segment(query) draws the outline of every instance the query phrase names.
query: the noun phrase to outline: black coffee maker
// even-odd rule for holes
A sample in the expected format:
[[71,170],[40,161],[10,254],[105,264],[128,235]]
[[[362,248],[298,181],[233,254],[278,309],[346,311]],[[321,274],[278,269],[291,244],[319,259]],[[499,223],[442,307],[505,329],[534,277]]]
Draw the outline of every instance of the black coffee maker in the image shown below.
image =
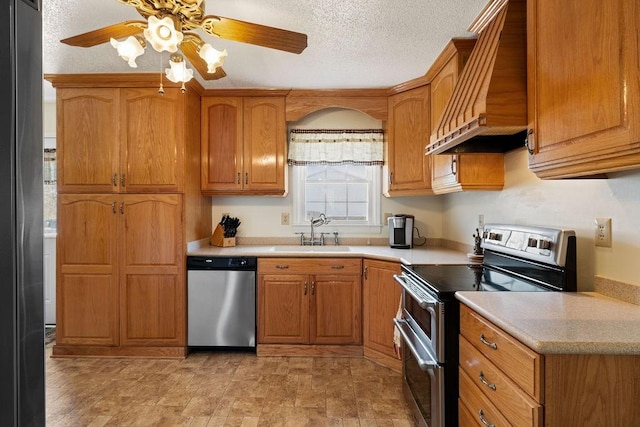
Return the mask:
[[413,239],[414,215],[398,214],[390,216],[388,219],[389,239],[390,248],[409,249],[413,247]]

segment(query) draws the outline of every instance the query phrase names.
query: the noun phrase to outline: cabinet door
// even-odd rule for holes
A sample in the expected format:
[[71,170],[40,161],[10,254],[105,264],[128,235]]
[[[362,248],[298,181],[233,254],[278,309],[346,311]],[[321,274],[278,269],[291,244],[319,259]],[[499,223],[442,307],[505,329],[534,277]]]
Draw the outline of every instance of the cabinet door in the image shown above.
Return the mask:
[[117,234],[116,199],[111,195],[74,195],[60,194],[58,200],[57,275],[56,303],[57,325],[57,345],[92,345],[115,346],[119,344],[118,329]]
[[242,164],[243,154],[242,150],[243,128],[243,99],[238,97],[203,97],[201,103],[202,107],[201,114],[202,125],[201,140],[201,190],[205,193],[213,194],[220,192],[241,191],[243,187]]
[[251,192],[281,194],[285,193],[285,154],[286,140],[285,117],[285,101],[283,97],[249,97],[244,99],[244,177],[244,192]]
[[364,260],[363,292],[363,343],[365,347],[388,356],[396,358],[393,339],[394,335],[394,326],[392,319],[396,317],[401,297],[401,289],[392,276],[401,273],[400,264],[396,263],[370,260]]
[[[458,58],[455,54],[442,68],[436,75],[431,82],[431,133],[436,131],[445,108],[451,97],[460,72],[458,65]],[[432,155],[432,185],[434,189],[457,184],[457,180],[455,172],[457,157],[454,155]]]
[[258,290],[258,344],[265,344],[278,343],[283,344],[307,344],[309,340],[309,277],[305,275],[259,275]]
[[409,190],[413,192],[404,194],[431,194],[430,156],[425,156],[425,147],[428,143],[431,128],[430,123],[430,89],[428,85],[394,95],[389,98],[389,134],[388,149],[389,171],[389,193],[391,194],[395,191]]
[[178,195],[129,195],[122,197],[118,210],[120,221],[121,266],[120,285],[121,345],[178,346],[186,344],[186,292],[184,266],[184,249],[182,245],[182,197]]
[[455,188],[459,184],[458,177],[458,155],[446,155],[432,155],[432,185],[435,192],[449,188]]
[[540,177],[547,178],[582,176],[638,166],[640,162],[640,83],[638,76],[640,41],[637,36],[637,24],[640,20],[640,6],[636,0],[614,0],[607,2],[592,0],[581,1],[578,7],[569,7],[552,0],[533,0],[527,2],[528,69],[528,93],[530,129],[534,130],[533,139],[528,142],[534,153],[529,159],[530,168]]
[[119,150],[119,91],[115,89],[69,89],[59,88],[57,92],[57,162],[58,172],[57,179],[58,193],[103,193],[119,191]]
[[309,343],[314,344],[361,344],[361,333],[362,327],[361,312],[362,308],[361,291],[361,276],[347,275],[317,275],[311,277],[310,326],[310,336]]
[[120,184],[129,193],[152,192],[179,192],[183,190],[184,125],[183,111],[184,107],[184,95],[176,88],[167,88],[163,96],[159,96],[156,89],[143,88],[139,89],[124,89],[121,98],[121,118],[122,122],[121,147]]

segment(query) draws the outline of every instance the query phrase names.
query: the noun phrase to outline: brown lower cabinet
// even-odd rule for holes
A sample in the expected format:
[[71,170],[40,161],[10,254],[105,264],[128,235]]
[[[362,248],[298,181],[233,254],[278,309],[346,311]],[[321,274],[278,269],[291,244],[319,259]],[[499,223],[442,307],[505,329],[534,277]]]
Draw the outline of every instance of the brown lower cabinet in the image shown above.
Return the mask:
[[459,425],[464,426],[502,425],[559,427],[574,426],[636,426],[640,417],[640,407],[637,403],[640,393],[637,385],[640,380],[640,355],[590,354],[540,354],[534,351],[465,305],[461,305],[460,348]]
[[58,205],[57,288],[57,340],[53,355],[154,355],[181,356],[185,354],[186,332],[183,230],[183,196],[178,194],[138,195],[96,194],[59,194]]
[[364,356],[386,366],[399,371],[401,367],[401,361],[397,358],[394,345],[394,326],[392,319],[396,316],[401,298],[401,287],[393,280],[393,275],[401,273],[400,263],[365,259],[363,263],[363,346]]
[[258,345],[279,344],[304,345],[360,345],[362,341],[361,297],[361,260],[345,258],[261,258],[258,262]]

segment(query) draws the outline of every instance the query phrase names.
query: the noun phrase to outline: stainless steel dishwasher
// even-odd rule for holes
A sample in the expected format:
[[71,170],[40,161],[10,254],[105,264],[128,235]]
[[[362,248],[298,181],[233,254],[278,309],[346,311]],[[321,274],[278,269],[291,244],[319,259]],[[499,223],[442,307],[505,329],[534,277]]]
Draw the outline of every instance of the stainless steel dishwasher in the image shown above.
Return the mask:
[[199,347],[235,347],[256,348],[256,273],[257,259],[253,257],[225,257],[187,256],[188,314],[188,346]]

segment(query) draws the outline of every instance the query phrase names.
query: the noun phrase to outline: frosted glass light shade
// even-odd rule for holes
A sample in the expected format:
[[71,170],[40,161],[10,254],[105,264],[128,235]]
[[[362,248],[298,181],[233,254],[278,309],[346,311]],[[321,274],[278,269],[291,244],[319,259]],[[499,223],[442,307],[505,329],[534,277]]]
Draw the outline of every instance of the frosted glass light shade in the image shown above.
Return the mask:
[[172,57],[169,63],[170,64],[170,68],[165,69],[166,77],[171,81],[175,83],[183,82],[187,82],[193,78],[193,70],[187,68],[183,58],[180,56],[178,54],[176,58]]
[[214,73],[218,67],[222,66],[228,54],[227,53],[226,49],[222,51],[217,50],[210,45],[211,44],[206,43],[200,48],[199,53],[200,57],[207,63],[208,73]]
[[127,61],[129,66],[133,68],[137,68],[136,58],[144,53],[144,49],[142,45],[138,39],[134,36],[130,36],[125,40],[121,42],[113,38],[110,39],[111,45],[117,49],[117,53],[123,60]]
[[165,51],[172,52],[176,52],[178,48],[178,44],[183,41],[183,34],[176,30],[174,20],[168,16],[158,20],[155,16],[149,16],[148,21],[148,28],[143,31],[144,36],[154,49],[159,52]]

